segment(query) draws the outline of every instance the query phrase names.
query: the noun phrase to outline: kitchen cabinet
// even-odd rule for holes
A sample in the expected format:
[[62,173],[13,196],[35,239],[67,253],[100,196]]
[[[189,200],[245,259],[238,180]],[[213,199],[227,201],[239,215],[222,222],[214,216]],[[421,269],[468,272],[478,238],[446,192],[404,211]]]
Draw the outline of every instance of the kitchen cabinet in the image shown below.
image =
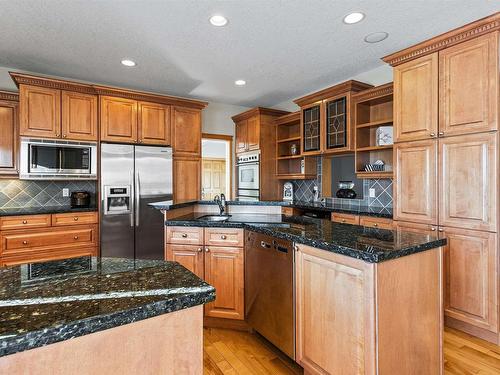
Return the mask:
[[248,122],[247,120],[243,120],[236,123],[235,126],[236,149],[236,153],[240,153],[243,152],[248,151],[248,139],[247,141],[248,133]]
[[61,90],[35,86],[21,85],[19,89],[20,103],[20,136],[29,136],[53,138],[59,138],[61,134]]
[[438,133],[438,53],[433,53],[394,67],[394,136],[395,142],[411,141],[436,137]]
[[243,320],[244,316],[244,230],[236,228],[207,228],[166,226],[166,237],[165,256],[167,260],[178,262],[216,288],[216,300],[205,305],[205,315],[209,317]]
[[4,92],[0,92],[0,175],[14,175],[18,172],[17,161],[18,137],[18,102],[13,100],[3,100],[9,98],[17,98],[17,94]]
[[392,219],[375,217],[361,216],[359,225],[369,227],[381,229],[392,230],[393,228],[393,223]]
[[166,146],[171,144],[170,108],[170,106],[155,103],[143,102],[138,102],[138,138],[140,143],[155,145],[162,145]]
[[61,134],[62,138],[76,140],[88,140],[97,141],[98,136],[97,115],[97,96],[75,92],[67,91],[61,91],[62,109],[62,126]]
[[498,332],[498,308],[497,304],[498,284],[498,250],[497,235],[492,233],[455,228],[444,227],[443,235],[447,237],[448,243],[445,248],[444,257],[444,280],[445,288],[444,299],[445,315],[449,317],[492,332]]
[[247,139],[246,137],[247,149],[248,151],[259,150],[260,146],[260,119],[256,116],[248,118],[247,123]]
[[439,225],[496,232],[497,227],[498,163],[498,135],[494,133],[481,133],[439,139]]
[[435,249],[410,256],[375,264],[298,244],[295,255],[296,293],[296,360],[308,374],[440,374],[442,367],[442,291],[440,287],[442,268],[441,260],[442,248]]
[[184,158],[174,157],[173,162],[173,198],[175,203],[192,200],[199,200],[201,195],[201,158]]
[[490,33],[454,46],[445,49],[439,52],[439,74],[440,78],[439,89],[440,94],[439,109],[440,113],[439,130],[441,136],[447,136],[498,130],[498,44],[498,33]]
[[401,221],[394,221],[394,230],[400,235],[401,232],[411,232],[437,236],[438,235],[437,226],[433,225],[417,223]]
[[331,221],[339,223],[357,225],[361,224],[360,223],[360,216],[358,215],[349,214],[337,213],[332,213],[331,216]]
[[305,155],[311,154],[315,155],[321,152],[322,139],[321,113],[322,111],[322,103],[316,104],[317,103],[301,108],[301,120],[302,154]]
[[187,157],[201,157],[201,138],[202,134],[201,125],[201,111],[196,109],[177,107],[172,107],[172,114],[173,138],[173,147],[174,157],[178,156]]
[[100,99],[100,111],[101,141],[107,141],[129,143],[135,143],[138,141],[137,134],[137,110],[138,104],[136,100],[128,99],[119,97],[101,96]]
[[437,184],[438,180],[437,159],[437,140],[431,140],[418,141],[399,143],[394,145],[394,152],[395,174],[393,190],[394,192],[394,220],[398,220],[429,224],[437,224],[438,218],[438,197]]

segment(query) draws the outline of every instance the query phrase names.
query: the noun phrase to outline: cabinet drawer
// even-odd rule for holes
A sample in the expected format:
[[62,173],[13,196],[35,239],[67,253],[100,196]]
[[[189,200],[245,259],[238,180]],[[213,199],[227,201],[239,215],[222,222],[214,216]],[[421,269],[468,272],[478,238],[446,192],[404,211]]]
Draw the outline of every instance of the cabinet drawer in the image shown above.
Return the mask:
[[0,218],[0,230],[5,230],[27,228],[33,228],[50,227],[51,223],[51,214],[44,214],[42,215],[30,215],[12,216],[4,217]]
[[55,260],[79,257],[88,256],[98,256],[98,247],[69,247],[67,248],[61,248],[42,251],[36,250],[38,251],[24,252],[0,257],[0,266],[9,266],[29,263],[50,261]]
[[167,227],[167,235],[166,242],[174,244],[186,244],[203,245],[203,228],[193,227]]
[[75,246],[96,245],[97,239],[97,230],[95,226],[87,227],[70,227],[62,229],[50,230],[48,229],[43,231],[37,230],[19,231],[3,233],[1,237],[2,241],[2,255],[6,255],[10,253],[20,252],[34,248],[52,247],[55,248],[63,246]]
[[242,247],[244,243],[244,238],[243,229],[229,228],[205,228],[205,245],[220,246],[229,246]]
[[385,229],[392,230],[393,228],[393,223],[392,219],[379,218],[371,217],[361,217],[360,220],[360,225],[368,227],[373,227],[381,229]]
[[52,226],[64,226],[70,225],[93,224],[98,224],[98,212],[77,212],[75,213],[68,213],[52,214]]
[[336,213],[332,213],[331,218],[332,222],[343,223],[348,224],[359,225],[360,221],[359,215],[346,214]]

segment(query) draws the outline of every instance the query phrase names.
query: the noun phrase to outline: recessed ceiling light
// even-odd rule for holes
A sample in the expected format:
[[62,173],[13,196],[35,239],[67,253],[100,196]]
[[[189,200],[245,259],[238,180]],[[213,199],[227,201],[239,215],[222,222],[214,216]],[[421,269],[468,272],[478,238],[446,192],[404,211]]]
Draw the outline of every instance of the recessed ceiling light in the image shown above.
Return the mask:
[[347,24],[354,24],[359,22],[363,20],[365,16],[363,13],[359,12],[353,12],[348,14],[344,17],[343,22]]
[[380,42],[384,40],[388,37],[389,34],[386,32],[374,32],[365,36],[364,41],[368,43],[376,43]]
[[212,25],[214,26],[221,27],[227,25],[228,21],[224,16],[220,15],[213,15],[209,20]]
[[246,81],[244,80],[238,79],[240,80],[236,80],[235,83],[234,81],[235,85],[239,86],[243,86],[246,85]]
[[122,61],[121,59],[121,64],[128,67],[132,67],[136,66],[136,64],[133,60],[127,59],[123,59]]

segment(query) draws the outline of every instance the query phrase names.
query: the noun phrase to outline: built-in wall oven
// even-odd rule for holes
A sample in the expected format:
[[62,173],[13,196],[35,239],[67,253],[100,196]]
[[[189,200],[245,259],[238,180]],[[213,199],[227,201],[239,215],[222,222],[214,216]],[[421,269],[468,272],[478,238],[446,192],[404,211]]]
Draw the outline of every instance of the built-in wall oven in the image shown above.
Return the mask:
[[240,154],[237,159],[237,165],[236,163],[238,180],[237,187],[237,200],[244,201],[244,200],[251,201],[258,201],[260,196],[259,187],[260,189],[259,180],[260,171],[259,162],[260,156],[259,151],[242,154]]
[[27,138],[21,138],[20,147],[20,173],[19,175],[21,179],[97,179],[97,144],[93,142],[83,142]]

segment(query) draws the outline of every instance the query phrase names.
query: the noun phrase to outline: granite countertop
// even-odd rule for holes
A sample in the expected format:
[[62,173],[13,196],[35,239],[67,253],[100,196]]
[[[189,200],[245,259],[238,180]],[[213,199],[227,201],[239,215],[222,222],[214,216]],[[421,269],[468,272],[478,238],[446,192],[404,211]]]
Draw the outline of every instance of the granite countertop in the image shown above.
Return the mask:
[[83,212],[92,212],[97,211],[97,207],[95,206],[88,207],[72,208],[69,206],[48,206],[46,207],[32,207],[12,208],[0,209],[0,216],[12,216],[25,215],[48,214],[64,213]]
[[176,262],[169,262],[157,260],[136,260],[112,258],[83,257],[49,262],[0,268],[0,356],[7,355],[111,328],[212,301],[215,299],[215,289]]
[[[327,212],[332,212],[352,214],[385,218],[393,218],[393,213],[391,208],[361,205],[356,206],[353,208],[348,208],[344,207],[340,204],[328,204],[321,202],[295,201],[294,202],[276,201],[226,201],[227,205],[279,206],[290,207],[307,210],[311,210]],[[212,201],[189,201],[177,203],[174,204],[173,201],[164,201],[149,204],[158,209],[166,210],[166,211],[199,204],[216,205],[216,203]]]
[[336,223],[329,220],[304,217],[277,215],[242,214],[231,216],[227,222],[217,222],[203,221],[197,220],[207,213],[192,213],[187,215],[167,220],[166,226],[226,227],[241,228],[270,235],[279,238],[352,257],[372,263],[377,263],[446,245],[446,239],[441,239],[434,235],[380,229],[355,225]]

